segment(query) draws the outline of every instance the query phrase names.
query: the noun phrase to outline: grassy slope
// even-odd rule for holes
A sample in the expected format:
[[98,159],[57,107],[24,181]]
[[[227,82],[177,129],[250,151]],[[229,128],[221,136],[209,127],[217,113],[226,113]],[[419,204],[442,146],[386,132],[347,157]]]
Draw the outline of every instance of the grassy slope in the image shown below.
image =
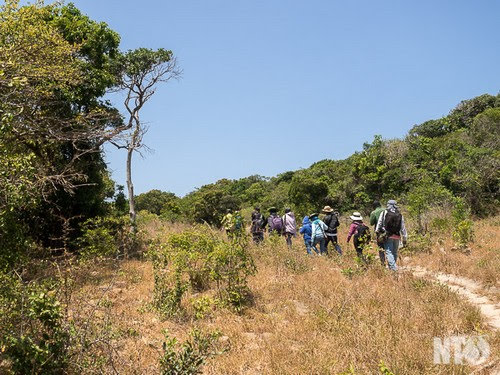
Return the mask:
[[429,254],[421,254],[414,261],[419,264],[424,266],[429,269],[453,274],[466,277],[480,282],[487,288],[489,288],[496,292],[497,296],[500,301],[500,283],[498,277],[500,270],[500,217],[496,216],[475,223],[475,241],[470,247],[471,250],[470,255],[460,251],[452,250],[454,247],[452,239],[448,237],[442,238],[434,243]]
[[[232,347],[229,352],[209,360],[203,371],[208,374],[257,374],[266,373],[289,374],[335,374],[347,371],[352,366],[358,374],[378,373],[378,364],[382,361],[396,374],[468,374],[472,369],[465,366],[433,366],[433,338],[461,334],[482,334],[488,331],[477,309],[446,288],[405,275],[395,278],[376,264],[366,271],[349,278],[340,273],[344,268],[358,269],[353,257],[352,245],[342,244],[348,251],[344,258],[307,257],[299,238],[291,251],[281,244],[277,246],[268,242],[263,247],[252,247],[259,273],[251,279],[250,286],[254,294],[254,304],[241,315],[223,310],[216,311],[203,320],[163,321],[147,307],[152,295],[153,281],[151,265],[145,261],[125,261],[116,269],[104,267],[84,281],[79,291],[80,301],[87,301],[89,312],[97,304],[96,316],[109,317],[117,351],[114,356],[119,373],[156,373],[163,337],[162,330],[167,328],[171,335],[183,339],[193,326],[209,329],[220,329],[224,335],[223,340]],[[487,283],[498,282],[496,275],[484,275],[498,268],[498,251],[494,239],[486,241],[486,235],[498,228],[494,219],[479,224],[477,232],[477,244],[470,256],[448,252],[446,257],[438,250],[435,254],[415,256],[412,260],[436,269],[446,265],[444,271],[465,275]],[[489,341],[495,358],[499,358],[500,334],[489,332]],[[164,228],[152,222],[148,228],[154,232],[177,231],[179,227]]]

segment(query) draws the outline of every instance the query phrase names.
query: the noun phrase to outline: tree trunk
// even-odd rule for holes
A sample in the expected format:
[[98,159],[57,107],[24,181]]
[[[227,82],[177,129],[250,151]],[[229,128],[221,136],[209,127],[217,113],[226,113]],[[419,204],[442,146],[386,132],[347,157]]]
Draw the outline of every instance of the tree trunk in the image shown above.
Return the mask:
[[136,233],[136,213],[135,206],[134,189],[132,181],[131,170],[132,154],[133,156],[134,149],[133,142],[127,147],[127,159],[126,168],[127,178],[127,182],[129,201],[129,214],[130,218],[131,232]]

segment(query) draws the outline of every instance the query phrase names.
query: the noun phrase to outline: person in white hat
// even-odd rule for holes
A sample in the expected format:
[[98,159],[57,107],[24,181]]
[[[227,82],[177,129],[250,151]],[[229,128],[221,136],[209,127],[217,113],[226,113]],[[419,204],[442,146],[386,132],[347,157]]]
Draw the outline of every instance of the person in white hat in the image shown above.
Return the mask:
[[350,241],[351,237],[353,237],[353,243],[358,257],[363,259],[363,248],[369,243],[371,239],[370,230],[363,222],[363,218],[359,212],[354,212],[350,217],[352,221],[349,231],[347,239],[347,243],[351,242]]

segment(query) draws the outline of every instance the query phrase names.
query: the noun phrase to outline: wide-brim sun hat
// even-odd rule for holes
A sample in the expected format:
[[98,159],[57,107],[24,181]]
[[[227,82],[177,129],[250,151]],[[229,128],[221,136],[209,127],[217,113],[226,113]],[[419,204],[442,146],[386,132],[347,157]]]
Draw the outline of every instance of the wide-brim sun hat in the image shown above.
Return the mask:
[[359,212],[355,212],[349,217],[353,220],[363,220],[363,218]]
[[334,212],[333,211],[333,209],[329,206],[325,206],[322,211],[328,213]]
[[319,215],[319,213],[313,213],[309,215],[309,218],[318,217]]

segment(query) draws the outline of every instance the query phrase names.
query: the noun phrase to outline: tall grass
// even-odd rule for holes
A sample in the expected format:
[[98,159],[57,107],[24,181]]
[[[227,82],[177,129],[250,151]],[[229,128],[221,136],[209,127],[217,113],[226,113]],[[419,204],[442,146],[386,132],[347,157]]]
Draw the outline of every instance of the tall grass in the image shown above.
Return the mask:
[[[147,261],[129,260],[122,263],[119,271],[113,272],[114,285],[107,297],[112,311],[110,324],[116,334],[117,370],[121,373],[157,373],[159,369],[159,356],[164,338],[163,330],[168,330],[170,336],[185,341],[193,327],[207,332],[217,330],[222,332],[221,340],[229,347],[228,351],[209,360],[204,367],[205,374],[337,374],[346,373],[365,374],[380,373],[380,363],[395,374],[469,374],[474,368],[460,365],[433,365],[433,338],[454,335],[471,335],[487,333],[493,356],[498,358],[500,335],[488,332],[478,310],[444,287],[404,274],[398,277],[384,269],[376,262],[366,266],[354,260],[354,251],[341,236],[341,244],[345,252],[343,258],[336,255],[328,257],[307,256],[301,239],[297,238],[292,249],[287,248],[283,239],[267,240],[260,246],[251,245],[250,251],[257,266],[257,274],[249,278],[248,284],[253,296],[253,303],[240,314],[224,308],[218,308],[203,316],[187,320],[162,320],[150,306],[154,284],[151,264]],[[185,226],[168,226],[156,222],[150,226],[152,234],[163,236],[184,230]],[[80,286],[81,296],[91,300],[99,286],[88,284]],[[495,243],[484,243],[484,251],[494,251]],[[414,258],[431,259],[432,255],[416,254]],[[355,272],[349,275],[341,271],[349,268]],[[187,302],[197,294],[183,296]],[[101,275],[106,270],[95,270]],[[346,228],[340,228],[342,236]],[[478,236],[482,233],[479,225]]]

